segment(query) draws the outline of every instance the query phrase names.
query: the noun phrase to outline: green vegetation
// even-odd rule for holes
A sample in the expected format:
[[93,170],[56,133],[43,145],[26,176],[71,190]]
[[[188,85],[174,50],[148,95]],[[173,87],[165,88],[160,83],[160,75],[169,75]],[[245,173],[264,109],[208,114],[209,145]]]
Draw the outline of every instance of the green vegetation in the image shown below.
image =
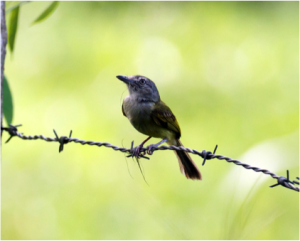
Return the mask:
[[[293,180],[299,173],[299,2],[61,2],[52,15],[40,24],[31,24],[52,2],[31,2],[20,6],[17,32],[13,47],[13,59],[9,50],[6,59],[5,70],[14,103],[13,124],[24,124],[18,129],[25,134],[41,134],[54,137],[53,128],[60,135],[66,135],[73,129],[73,136],[81,139],[108,142],[116,145],[129,147],[132,140],[137,144],[146,138],[135,130],[121,112],[122,99],[128,94],[125,86],[114,76],[142,74],[156,82],[163,101],[167,103],[179,120],[182,131],[182,141],[185,146],[199,150],[211,150],[218,144],[217,153],[284,175],[288,169]],[[148,185],[144,181],[136,162],[125,158],[125,154],[105,148],[67,144],[62,153],[58,153],[59,144],[40,141],[26,141],[14,138],[7,144],[2,146],[1,227],[2,239],[282,239],[299,239],[299,193],[281,187],[269,188],[276,181],[268,176],[218,160],[208,160],[204,168],[200,157],[192,156],[203,174],[203,182],[190,181],[180,174],[175,154],[169,151],[156,152],[149,160],[140,160]],[[157,139],[151,139],[149,143],[156,143]],[[13,10],[7,16],[8,23]],[[4,140],[9,137],[5,132]]]

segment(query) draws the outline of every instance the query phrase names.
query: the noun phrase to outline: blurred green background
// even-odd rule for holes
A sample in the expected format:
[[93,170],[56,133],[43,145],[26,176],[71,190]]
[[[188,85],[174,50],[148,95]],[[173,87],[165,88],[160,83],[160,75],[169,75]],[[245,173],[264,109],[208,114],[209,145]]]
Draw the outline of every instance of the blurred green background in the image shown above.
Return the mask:
[[[146,138],[137,132],[121,112],[122,99],[127,95],[126,87],[114,76],[140,74],[148,77],[156,83],[163,101],[169,105],[179,121],[182,131],[182,141],[185,146],[199,150],[212,150],[218,143],[218,153],[285,176],[287,168],[293,181],[299,174],[299,69],[299,2],[61,2],[55,12],[44,22],[31,26],[32,22],[51,2],[31,2],[21,7],[14,53],[6,56],[5,70],[12,92],[15,109],[13,124],[24,124],[18,130],[28,135],[41,134],[54,138],[53,129],[60,135],[66,135],[73,129],[73,136],[81,139],[107,142],[128,148],[133,139],[137,145]],[[103,147],[82,146],[74,143],[66,145],[62,153],[58,153],[59,144],[42,141],[24,141],[15,137],[9,143],[2,146],[1,181],[1,223],[2,239],[299,239],[299,193],[282,187],[268,188],[276,181],[268,176],[219,160],[211,160],[202,168],[202,158],[193,156],[203,175],[202,182],[188,180],[180,173],[175,154],[169,151],[156,152],[150,159],[141,162],[148,185],[144,181],[136,162],[119,152]],[[156,143],[159,139],[153,139],[148,143]],[[9,138],[5,132],[3,138]]]

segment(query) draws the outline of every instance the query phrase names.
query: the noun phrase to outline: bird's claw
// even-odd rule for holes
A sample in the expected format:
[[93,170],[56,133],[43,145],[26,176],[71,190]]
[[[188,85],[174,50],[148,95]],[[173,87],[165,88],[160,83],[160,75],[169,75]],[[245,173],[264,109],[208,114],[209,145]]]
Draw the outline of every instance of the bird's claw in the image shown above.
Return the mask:
[[142,151],[143,147],[143,143],[142,143],[136,147],[133,148],[134,142],[132,141],[131,145],[130,154],[126,157],[136,157],[137,159],[142,158],[149,159],[151,158],[144,156],[146,155],[146,151]]
[[142,151],[143,145],[139,145],[133,149],[132,156],[137,158],[145,156],[146,153],[144,152],[146,151]]
[[157,146],[153,145],[149,145],[147,148],[147,153],[148,155],[152,155],[154,151],[154,148]]

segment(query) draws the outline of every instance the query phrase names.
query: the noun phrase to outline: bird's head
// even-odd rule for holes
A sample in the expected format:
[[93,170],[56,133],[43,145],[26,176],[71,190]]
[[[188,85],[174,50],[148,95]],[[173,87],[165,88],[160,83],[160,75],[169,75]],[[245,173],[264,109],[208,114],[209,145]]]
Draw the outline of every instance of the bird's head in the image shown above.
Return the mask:
[[147,101],[158,102],[160,99],[159,93],[156,87],[155,83],[146,77],[139,75],[130,76],[118,75],[117,78],[122,81],[127,85],[130,95],[131,96],[138,99],[143,99]]

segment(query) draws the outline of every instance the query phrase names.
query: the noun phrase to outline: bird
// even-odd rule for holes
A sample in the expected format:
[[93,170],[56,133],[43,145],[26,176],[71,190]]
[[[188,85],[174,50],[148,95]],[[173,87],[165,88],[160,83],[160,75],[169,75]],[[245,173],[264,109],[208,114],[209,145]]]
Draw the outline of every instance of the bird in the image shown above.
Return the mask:
[[[139,154],[142,149],[144,144],[152,137],[163,139],[156,144],[153,144],[147,147],[148,153],[153,152],[153,148],[157,147],[161,144],[166,142],[168,145],[183,146],[180,140],[181,132],[177,119],[171,110],[161,99],[157,88],[154,82],[145,76],[137,75],[130,76],[120,75],[115,76],[127,85],[129,95],[124,98],[122,105],[122,112],[124,116],[128,118],[133,127],[138,131],[148,136],[150,136],[134,149],[134,156],[139,157]],[[202,175],[194,162],[188,153],[180,150],[174,150],[179,163],[181,173],[185,175],[187,179],[202,180]]]

